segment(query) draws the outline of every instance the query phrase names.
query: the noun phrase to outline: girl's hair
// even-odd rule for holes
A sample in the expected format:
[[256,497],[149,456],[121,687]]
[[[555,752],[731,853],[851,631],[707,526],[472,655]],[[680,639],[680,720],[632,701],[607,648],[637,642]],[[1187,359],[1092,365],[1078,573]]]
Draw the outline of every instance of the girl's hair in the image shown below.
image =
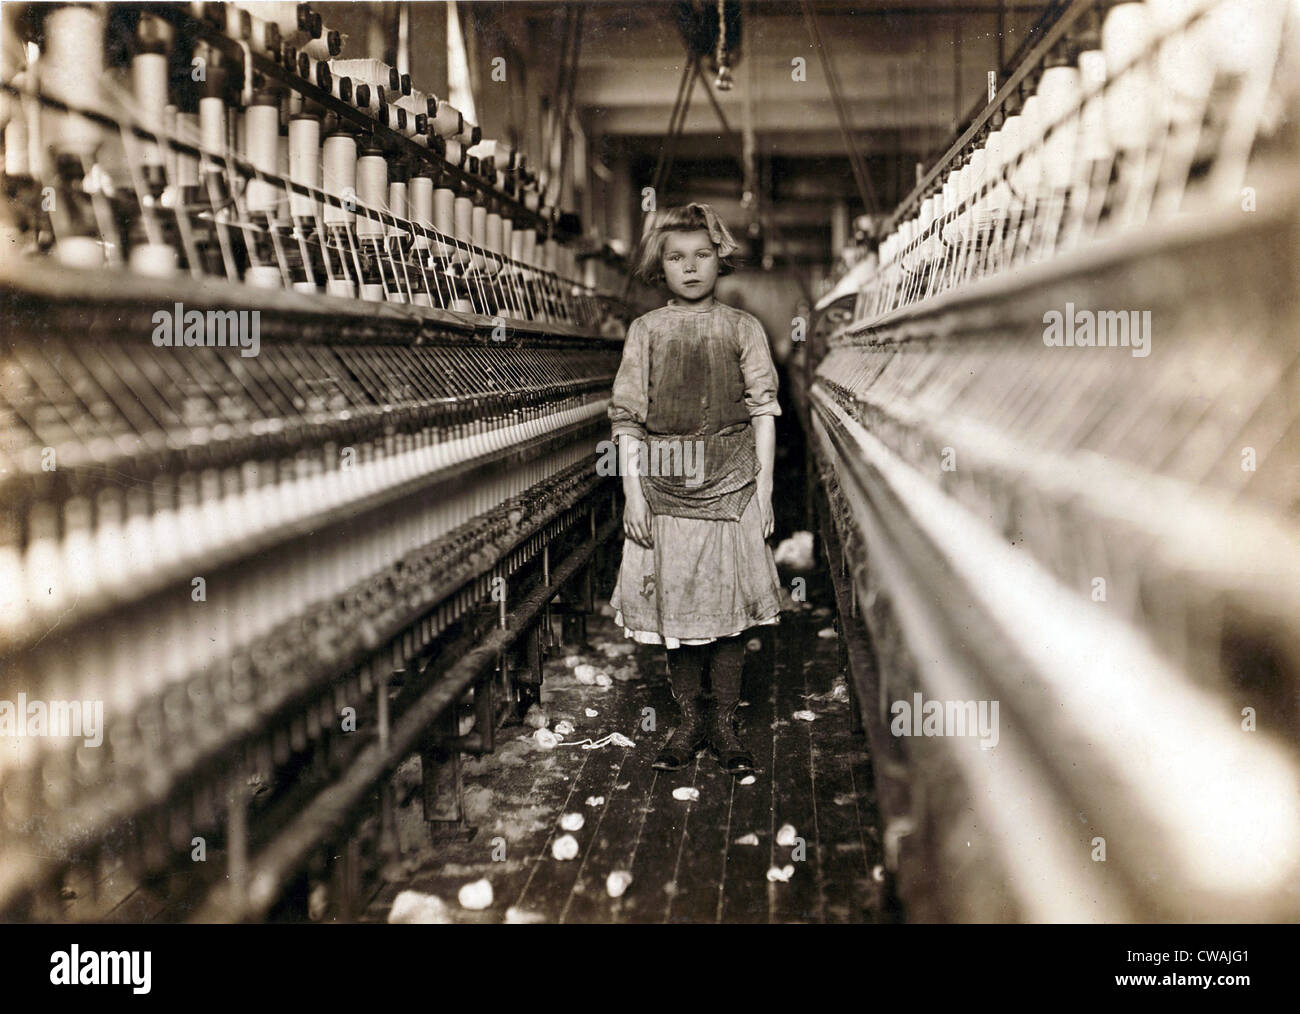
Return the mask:
[[675,232],[705,231],[709,233],[719,257],[719,276],[732,273],[735,269],[730,257],[737,245],[726,227],[707,204],[694,203],[687,205],[668,209],[661,213],[658,220],[642,239],[634,276],[649,286],[663,283],[662,256],[668,234]]

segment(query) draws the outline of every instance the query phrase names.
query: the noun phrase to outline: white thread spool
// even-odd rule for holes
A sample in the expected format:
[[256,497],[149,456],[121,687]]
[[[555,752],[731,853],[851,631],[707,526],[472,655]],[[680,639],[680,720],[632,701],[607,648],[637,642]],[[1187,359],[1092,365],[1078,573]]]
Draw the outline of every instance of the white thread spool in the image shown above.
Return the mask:
[[[279,172],[279,106],[268,101],[256,101],[244,113],[246,136],[246,157],[253,166],[265,173],[273,176]],[[246,191],[247,205],[250,212],[274,214],[279,198],[279,189],[274,183],[254,178],[249,181]]]
[[[481,250],[486,248],[487,243],[486,234],[486,227],[487,211],[483,206],[475,204],[472,208],[471,219],[471,235],[474,246]],[[483,271],[486,267],[486,262],[483,256],[477,253],[473,257],[471,263],[471,269],[475,271]]]
[[988,231],[995,227],[1008,206],[1009,194],[1002,173],[1005,166],[1005,136],[1004,127],[990,133],[985,146],[986,155],[985,176],[992,184],[984,197],[976,201],[975,222],[980,231]]
[[[415,176],[410,179],[408,187],[409,215],[411,221],[425,228],[431,228],[433,224],[434,191],[432,178],[425,176]],[[414,249],[424,251],[429,249],[429,238],[417,232],[413,243]]]
[[[103,105],[99,82],[104,76],[105,8],[97,6],[69,6],[56,7],[47,14],[44,22],[45,44],[41,62],[41,88],[47,95],[72,106],[100,113]],[[77,115],[49,112],[45,134],[55,151],[87,160],[93,157],[101,141],[101,129],[91,121]],[[15,39],[7,39],[4,44],[13,46]]]
[[1077,107],[1082,95],[1079,71],[1071,66],[1052,66],[1044,70],[1037,92],[1042,101],[1044,128],[1053,128],[1045,140],[1043,156],[1043,168],[1048,185],[1059,190],[1067,189],[1074,178],[1074,169],[1078,138],[1079,122]]
[[380,302],[384,301],[385,295],[383,283],[363,283],[361,287],[361,298],[365,301]]
[[146,243],[137,244],[131,248],[129,263],[132,272],[156,278],[169,278],[176,274],[178,266],[177,253],[173,247],[164,243]]
[[353,282],[347,279],[339,278],[335,278],[327,281],[326,288],[326,294],[341,298],[356,299],[356,288]]
[[1019,137],[1020,151],[1023,156],[1015,175],[1016,187],[1022,196],[1030,197],[1036,193],[1041,180],[1043,135],[1041,116],[1042,99],[1036,94],[1027,99],[1020,115],[1020,132]]
[[[200,138],[200,147],[214,154],[224,157],[227,153],[226,105],[220,97],[201,97],[198,103],[199,110],[198,115]],[[209,171],[222,171],[214,164]]]
[[[357,183],[356,188],[358,203],[376,211],[383,209],[386,203],[388,190],[387,163],[382,154],[368,152],[357,161]],[[359,212],[357,216],[356,233],[359,239],[381,238],[384,234],[384,225],[379,219]]]
[[537,234],[535,229],[531,228],[524,230],[523,247],[523,255],[522,260],[527,264],[533,266],[537,266],[537,253],[536,249],[537,241]]
[[[165,127],[165,113],[168,103],[168,57],[163,53],[141,52],[135,54],[131,64],[132,86],[137,105],[139,118],[142,126],[155,133],[162,133]],[[147,167],[158,167],[164,165],[163,150],[157,143],[145,140],[142,144],[141,162]]]
[[[21,105],[17,105],[14,109],[11,117],[4,127],[4,170],[6,176],[16,178],[32,176],[29,147],[29,133],[25,111]],[[15,80],[15,85],[20,84],[25,75],[20,74]]]
[[1274,0],[1219,0],[1201,21],[1201,46],[1216,56],[1218,69],[1226,74],[1243,75],[1261,68],[1274,42],[1275,34],[1281,23],[1279,13],[1282,5]]
[[55,252],[58,260],[61,264],[71,267],[93,269],[101,268],[104,263],[104,251],[99,241],[91,237],[81,236],[67,236],[58,241]]
[[244,283],[257,288],[276,289],[283,287],[283,280],[279,268],[273,265],[252,265],[247,268],[244,278]]
[[[1193,5],[1184,0],[1147,0],[1154,35],[1161,40],[1158,61],[1159,76],[1165,99],[1167,113],[1175,123],[1190,125],[1198,121],[1213,81],[1216,61],[1215,48],[1221,48],[1229,62],[1235,60],[1231,43],[1224,45],[1221,39],[1213,49],[1207,44],[1219,38],[1210,34],[1217,26],[1214,14],[1207,14],[1186,31],[1178,29],[1192,12]],[[1232,5],[1221,3],[1217,9],[1221,10]]]
[[259,16],[250,16],[250,43],[255,50],[274,59],[278,54],[281,40],[279,26]]
[[[320,161],[321,157],[320,122],[315,116],[301,116],[290,121],[288,133],[289,178],[295,183],[314,188],[320,187]],[[321,214],[320,204],[311,197],[292,192],[290,199],[291,214],[296,218],[307,218],[313,221]]]
[[[333,133],[325,139],[322,157],[322,189],[327,193],[344,200],[351,208],[355,208],[357,163],[356,142],[351,135],[344,133]],[[352,225],[356,220],[355,211],[326,202],[323,210],[325,224],[330,225]]]
[[934,254],[933,238],[927,238],[926,234],[935,219],[935,201],[933,197],[928,197],[922,200],[919,214],[918,233],[922,238],[919,249],[919,257],[922,262],[929,260]]
[[447,162],[458,167],[463,165],[465,160],[465,149],[458,141],[452,140],[445,141],[444,152],[444,157]]
[[508,218],[503,218],[502,225],[502,231],[501,250],[504,257],[513,257],[514,244],[515,240],[514,225],[512,220]]
[[[461,243],[471,243],[473,238],[472,224],[473,214],[473,202],[467,197],[457,196],[454,203],[454,223],[452,235]],[[468,252],[458,248],[452,258],[454,264],[464,265],[470,262]]]
[[[408,191],[407,184],[403,181],[393,181],[389,183],[388,202],[388,211],[398,219],[408,219]],[[394,224],[387,227],[387,237],[399,237],[407,235],[406,229]]]
[[1081,87],[1085,97],[1080,126],[1082,157],[1085,165],[1110,158],[1113,152],[1105,121],[1105,104],[1101,96],[1106,80],[1106,62],[1104,53],[1098,49],[1081,52],[1078,61]]
[[1107,92],[1106,110],[1107,130],[1112,141],[1118,149],[1131,150],[1144,147],[1148,139],[1152,93],[1148,68],[1140,63],[1119,74],[1150,43],[1150,21],[1146,5],[1141,3],[1122,3],[1112,8],[1106,16],[1102,30],[1102,45],[1110,85]]
[[[502,218],[497,212],[487,213],[485,227],[485,248],[498,255],[503,253],[503,229]],[[499,258],[494,257],[487,260],[487,270],[491,273],[498,272],[502,266]]]
[[440,100],[437,103],[437,110],[436,115],[430,125],[430,131],[440,137],[447,139],[455,138],[462,131],[463,123],[463,118],[459,110],[446,101]]
[[[175,186],[178,175],[178,151],[170,145],[164,145],[161,150],[165,169],[165,173],[169,186]],[[169,104],[164,108],[163,119],[163,129],[165,134],[175,137],[179,137],[178,128],[179,111],[175,105]]]
[[[454,212],[455,194],[450,188],[440,187],[433,191],[433,221],[434,229],[443,236],[449,238],[455,238],[455,216]],[[434,242],[431,252],[435,257],[450,258],[454,252],[453,246],[449,243]]]

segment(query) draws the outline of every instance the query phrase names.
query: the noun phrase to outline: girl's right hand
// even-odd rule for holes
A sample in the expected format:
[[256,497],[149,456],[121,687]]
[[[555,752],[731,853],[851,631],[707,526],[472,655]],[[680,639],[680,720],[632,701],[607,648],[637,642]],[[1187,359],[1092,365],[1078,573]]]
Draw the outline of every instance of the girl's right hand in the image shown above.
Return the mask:
[[652,523],[652,513],[644,494],[627,496],[624,514],[624,531],[626,536],[638,544],[648,548],[653,547]]

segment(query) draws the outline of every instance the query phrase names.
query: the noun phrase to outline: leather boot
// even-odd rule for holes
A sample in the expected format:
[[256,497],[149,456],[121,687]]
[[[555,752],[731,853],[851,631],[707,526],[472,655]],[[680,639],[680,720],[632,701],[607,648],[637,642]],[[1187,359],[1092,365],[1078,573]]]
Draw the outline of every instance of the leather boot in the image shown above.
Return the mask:
[[734,776],[743,776],[754,772],[756,768],[753,756],[736,734],[734,715],[738,703],[733,701],[726,708],[721,703],[711,712],[707,726],[708,730],[707,735],[715,757],[726,772]]
[[695,695],[684,694],[680,697],[674,694],[681,713],[681,720],[656,757],[652,765],[655,769],[669,771],[679,770],[687,766],[706,737],[706,730],[703,707]]

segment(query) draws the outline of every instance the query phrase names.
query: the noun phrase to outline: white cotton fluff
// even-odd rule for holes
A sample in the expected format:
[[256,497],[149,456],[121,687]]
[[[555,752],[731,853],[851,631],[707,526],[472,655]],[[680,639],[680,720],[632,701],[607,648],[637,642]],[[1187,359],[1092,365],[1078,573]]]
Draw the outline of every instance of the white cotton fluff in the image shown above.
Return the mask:
[[544,728],[535,730],[533,738],[538,747],[547,750],[555,748],[559,741],[555,734]]
[[575,730],[575,726],[570,722],[566,720],[561,720],[555,724],[553,731],[560,736],[566,736],[572,734]]
[[619,898],[624,894],[633,879],[631,873],[626,871],[614,871],[607,876],[606,889],[610,898]]
[[819,630],[818,637],[824,639],[835,639],[838,635],[833,627],[828,627]]
[[795,871],[794,865],[788,864],[784,868],[771,867],[767,872],[767,878],[769,882],[789,882]]
[[795,570],[812,570],[814,565],[813,533],[806,531],[799,531],[790,537],[781,541],[773,555],[776,565],[783,565]]
[[568,669],[573,669],[582,664],[582,657],[579,655],[569,655],[564,658],[564,664]]
[[593,684],[598,670],[592,665],[585,663],[574,666],[574,673],[575,677],[580,684],[589,685]]
[[595,685],[604,688],[612,687],[612,680],[608,674],[602,671],[598,671],[595,675],[594,680]]
[[550,719],[546,712],[535,703],[528,710],[524,717],[524,724],[534,729],[545,729],[549,724]]
[[386,920],[391,924],[444,924],[450,922],[443,902],[439,897],[412,890],[405,890],[396,897]]
[[573,812],[562,815],[560,822],[560,826],[566,831],[576,831],[581,829],[585,823],[585,818],[581,813]]
[[596,709],[586,708],[584,711],[585,716],[589,718],[597,717],[599,713]]
[[753,785],[756,781],[756,777],[753,775],[747,775],[739,781],[742,786]]
[[482,910],[487,908],[493,903],[493,890],[490,882],[484,878],[480,880],[463,885],[458,892],[458,899],[462,907],[469,910]]
[[738,845],[753,846],[759,845],[759,839],[756,833],[750,832],[735,840],[734,844]]
[[555,840],[552,844],[552,855],[556,860],[565,861],[574,859],[578,855],[579,847],[577,840],[570,834],[565,834]]
[[793,712],[792,717],[801,721],[810,722],[815,721],[817,717],[815,713],[809,710],[801,710]]
[[683,786],[673,790],[673,798],[683,801],[697,801],[700,797],[699,790],[693,787]]
[[776,837],[776,843],[781,846],[786,847],[794,845],[797,834],[796,830],[791,824],[784,824],[779,830]]
[[605,805],[605,797],[603,796],[588,796],[585,801],[585,805],[592,807],[597,807]]

